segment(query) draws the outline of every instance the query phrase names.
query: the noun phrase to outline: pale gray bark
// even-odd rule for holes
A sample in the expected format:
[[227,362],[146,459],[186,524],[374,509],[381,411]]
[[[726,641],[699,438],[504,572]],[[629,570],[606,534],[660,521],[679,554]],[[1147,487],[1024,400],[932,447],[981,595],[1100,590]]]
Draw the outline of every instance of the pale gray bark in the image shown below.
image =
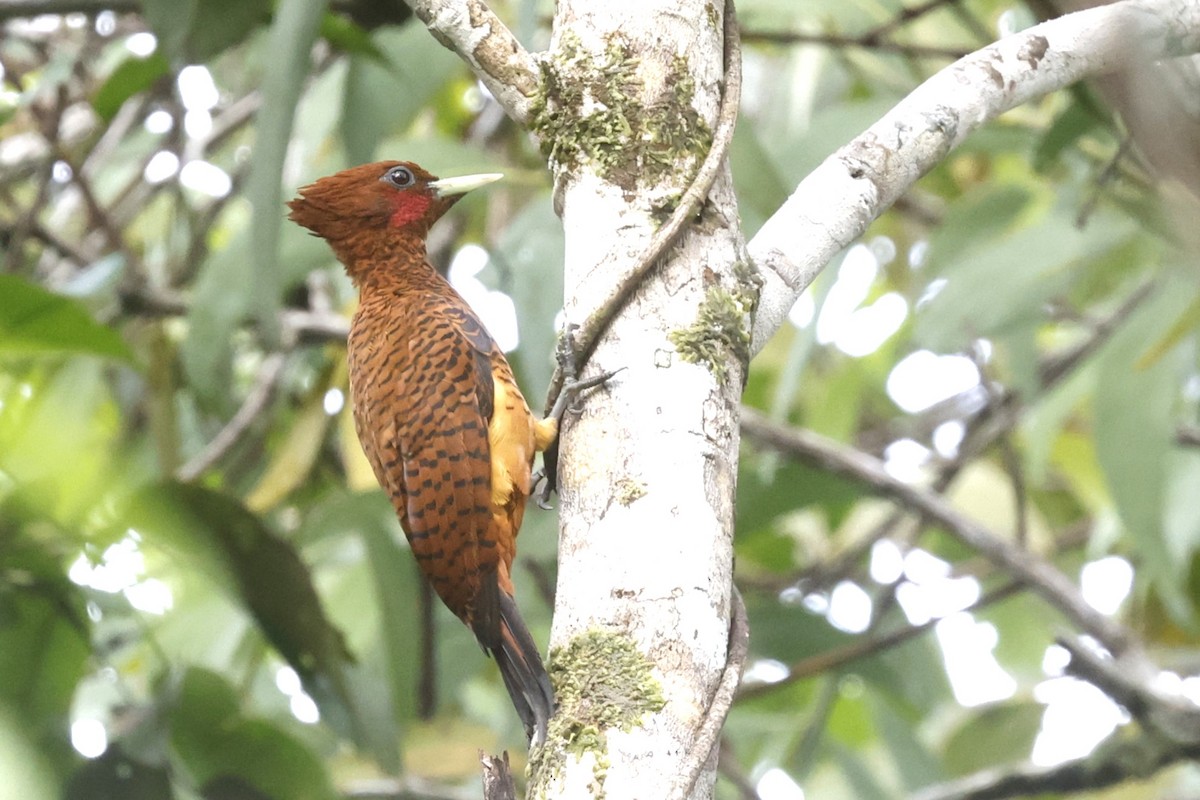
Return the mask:
[[[728,646],[734,493],[738,446],[737,407],[744,371],[730,352],[722,353],[728,372],[719,383],[709,365],[686,362],[670,339],[671,332],[695,326],[699,309],[716,286],[737,290],[734,267],[743,248],[729,173],[723,169],[713,189],[704,224],[689,229],[600,340],[587,371],[625,369],[611,381],[604,402],[590,402],[564,433],[558,587],[551,645],[559,649],[597,629],[627,636],[651,664],[666,706],[625,730],[608,729],[605,751],[568,755],[564,770],[536,787],[549,797],[590,798],[603,760],[602,788],[608,798],[671,797],[725,662]],[[602,63],[615,45],[639,54],[633,84],[641,93],[637,105],[653,106],[669,99],[673,71],[683,64],[695,82],[694,106],[710,128],[715,124],[722,80],[721,6],[704,0],[625,0],[603,3],[561,0],[556,14],[554,44],[561,49],[564,39]],[[704,152],[690,154],[662,173],[660,179],[625,189],[595,172],[593,164],[560,165],[558,175],[566,241],[566,316],[571,323],[586,320],[613,280],[641,257],[659,224],[649,211],[660,198],[686,189]],[[715,760],[689,796],[711,797]]]

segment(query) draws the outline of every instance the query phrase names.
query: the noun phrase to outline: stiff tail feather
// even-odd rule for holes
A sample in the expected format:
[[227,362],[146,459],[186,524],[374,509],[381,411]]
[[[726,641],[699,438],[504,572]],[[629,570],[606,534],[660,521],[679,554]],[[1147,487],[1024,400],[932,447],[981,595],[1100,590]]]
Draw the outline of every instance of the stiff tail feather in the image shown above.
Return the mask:
[[534,748],[545,741],[548,722],[555,708],[555,701],[552,687],[537,646],[522,620],[512,595],[499,591],[499,605],[501,621],[499,645],[488,648],[496,661],[509,694]]

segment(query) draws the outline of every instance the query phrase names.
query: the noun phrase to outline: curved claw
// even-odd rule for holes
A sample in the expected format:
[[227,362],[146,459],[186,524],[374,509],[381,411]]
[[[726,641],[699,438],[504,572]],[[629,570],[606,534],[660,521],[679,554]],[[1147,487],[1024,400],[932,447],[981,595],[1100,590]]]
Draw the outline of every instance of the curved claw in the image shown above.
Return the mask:
[[548,503],[552,491],[546,473],[540,469],[532,475],[532,481],[531,495],[538,507],[544,510],[553,510],[553,506]]

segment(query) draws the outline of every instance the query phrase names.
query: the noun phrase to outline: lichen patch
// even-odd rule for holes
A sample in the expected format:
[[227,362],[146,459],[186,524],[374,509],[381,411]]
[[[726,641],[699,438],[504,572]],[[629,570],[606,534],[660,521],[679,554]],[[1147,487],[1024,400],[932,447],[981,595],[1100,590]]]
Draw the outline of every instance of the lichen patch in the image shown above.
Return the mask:
[[660,711],[665,704],[660,685],[652,672],[653,665],[625,634],[593,629],[575,638],[564,647],[554,648],[549,655],[549,674],[555,689],[558,707],[550,723],[546,744],[531,756],[530,771],[532,782],[529,797],[548,797],[561,778],[569,755],[583,762],[591,760],[593,773],[590,787],[595,798],[604,798],[604,781],[609,763],[607,752],[607,735],[610,730],[629,731],[641,724],[645,715]]
[[599,54],[583,48],[577,35],[564,34],[554,55],[541,63],[541,88],[533,100],[530,127],[540,140],[543,153],[556,169],[569,171],[585,166],[628,192],[656,186],[669,177],[673,183],[687,185],[712,144],[712,130],[694,108],[695,82],[682,55],[665,63],[643,63],[628,40],[616,33]]

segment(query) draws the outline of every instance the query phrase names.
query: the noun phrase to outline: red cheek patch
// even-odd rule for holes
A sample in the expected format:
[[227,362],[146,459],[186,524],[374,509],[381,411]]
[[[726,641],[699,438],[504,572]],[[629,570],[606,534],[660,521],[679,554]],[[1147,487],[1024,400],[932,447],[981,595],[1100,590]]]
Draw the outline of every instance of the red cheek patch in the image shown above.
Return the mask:
[[389,219],[389,224],[393,227],[403,227],[423,218],[431,205],[431,198],[421,194],[400,193],[396,195],[393,201],[393,211]]

